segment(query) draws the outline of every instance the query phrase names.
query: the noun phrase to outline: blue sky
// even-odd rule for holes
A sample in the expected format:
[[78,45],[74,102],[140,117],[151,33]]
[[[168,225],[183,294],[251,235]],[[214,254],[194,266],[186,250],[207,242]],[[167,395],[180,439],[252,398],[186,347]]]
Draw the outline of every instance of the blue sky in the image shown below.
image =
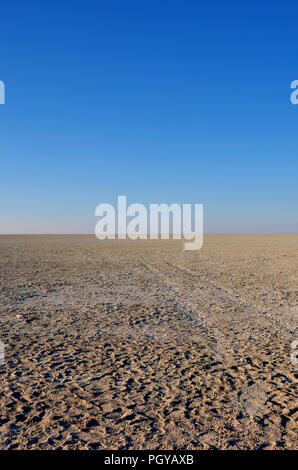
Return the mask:
[[48,2],[11,2],[1,5],[0,54],[0,79],[6,84],[6,104],[0,106],[0,233],[93,233],[96,220],[93,210],[101,202],[115,203],[118,194],[126,195],[129,203],[181,202],[204,203],[205,232],[293,232],[298,233],[298,107],[290,103],[290,82],[298,79],[297,2],[280,2],[120,1],[54,1]]

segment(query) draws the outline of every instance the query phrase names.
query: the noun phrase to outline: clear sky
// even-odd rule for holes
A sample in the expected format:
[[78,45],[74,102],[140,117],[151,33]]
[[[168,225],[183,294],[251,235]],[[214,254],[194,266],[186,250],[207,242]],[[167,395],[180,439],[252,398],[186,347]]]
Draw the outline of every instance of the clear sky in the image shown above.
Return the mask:
[[6,104],[0,106],[0,233],[93,233],[96,220],[93,210],[101,202],[115,203],[118,194],[127,196],[129,203],[204,203],[205,232],[298,232],[298,107],[290,103],[290,83],[298,78],[297,2],[239,1],[99,1],[13,1],[0,3],[0,79],[6,84]]

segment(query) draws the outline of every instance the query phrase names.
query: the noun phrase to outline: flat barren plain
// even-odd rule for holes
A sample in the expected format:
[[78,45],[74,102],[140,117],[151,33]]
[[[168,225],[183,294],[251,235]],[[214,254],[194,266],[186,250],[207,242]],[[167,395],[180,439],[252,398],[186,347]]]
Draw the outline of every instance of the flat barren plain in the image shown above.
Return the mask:
[[0,337],[5,349],[5,363],[0,366],[0,449],[297,449],[297,396],[295,385],[297,366],[291,360],[291,344],[297,337],[298,235],[206,235],[201,251],[186,252],[180,241],[100,241],[92,236],[0,236]]

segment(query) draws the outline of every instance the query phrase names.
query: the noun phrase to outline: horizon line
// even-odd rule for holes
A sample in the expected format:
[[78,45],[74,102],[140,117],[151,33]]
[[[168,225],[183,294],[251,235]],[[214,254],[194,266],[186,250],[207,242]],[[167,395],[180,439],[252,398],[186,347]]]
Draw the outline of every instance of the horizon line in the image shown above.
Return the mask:
[[[0,233],[0,237],[9,236],[93,236],[98,239],[94,233]],[[202,235],[298,235],[298,232],[206,232]],[[119,234],[115,234],[115,239],[111,239],[107,238],[99,241],[110,240],[110,241],[117,240],[126,240],[124,239],[118,239],[117,236]],[[160,240],[156,239],[150,238],[150,233],[147,234],[149,240]],[[132,239],[132,241],[143,240],[139,238],[137,239]],[[181,234],[181,239],[184,239],[183,234]],[[162,235],[161,233],[158,233],[158,237]],[[169,236],[173,236],[173,233],[170,233]],[[168,239],[161,239],[166,241]],[[180,239],[173,239],[178,241]],[[129,240],[128,234],[126,234]]]

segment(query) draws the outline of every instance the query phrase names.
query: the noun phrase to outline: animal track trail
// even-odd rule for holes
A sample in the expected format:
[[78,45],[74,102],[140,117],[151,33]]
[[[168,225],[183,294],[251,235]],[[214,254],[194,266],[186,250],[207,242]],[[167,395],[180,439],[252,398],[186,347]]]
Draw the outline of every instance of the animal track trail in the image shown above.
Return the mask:
[[[194,307],[193,303],[189,302],[188,298],[184,293],[177,289],[176,285],[159,272],[160,271],[148,263],[142,262],[143,266],[151,273],[158,286],[162,286],[163,288],[160,295],[167,303],[174,301],[177,312],[177,320],[184,318],[189,322],[189,328],[191,329],[194,340],[198,335],[204,342],[208,337],[209,342],[213,344],[217,343],[219,338],[220,334],[217,335],[213,329],[208,323],[206,318],[199,313]],[[173,319],[169,317],[169,325]]]
[[[257,364],[263,362],[268,370],[268,357],[258,352],[252,363],[243,364],[241,356],[249,354],[251,343],[264,343],[264,337],[268,337],[282,335],[279,328],[279,323],[272,325],[271,318],[263,318],[263,312],[258,308],[250,305],[241,299],[234,298],[227,290],[206,281],[198,280],[199,285],[193,286],[193,276],[198,277],[195,273],[176,265],[165,262],[165,264],[159,264],[158,268],[149,264],[145,265],[156,276],[160,279],[166,290],[176,295],[183,306],[187,308],[192,320],[198,315],[204,322],[204,327],[209,333],[208,337],[211,341],[217,338],[216,346],[211,344],[211,349],[216,350],[217,355],[232,368],[237,364],[242,366],[244,377],[249,377],[238,386],[238,396],[229,395],[229,400],[234,403],[233,408],[238,411],[240,421],[244,418],[258,415],[264,411],[265,404],[270,398],[267,394],[266,386],[258,379],[256,384],[251,378],[250,369],[254,372],[259,369]],[[245,330],[249,332],[249,344],[243,346],[243,336],[245,337]],[[185,281],[190,276],[192,277],[190,289]],[[288,333],[286,327],[282,332],[286,338]],[[163,268],[170,265],[171,273]],[[234,350],[232,355],[230,350],[231,346]]]
[[[285,334],[297,336],[297,328],[289,327],[272,314],[268,314],[260,305],[248,303],[243,297],[237,296],[230,290],[222,287],[209,280],[208,281],[204,280],[195,272],[189,269],[174,263],[165,262],[170,266],[182,271],[196,278],[199,283],[202,290],[205,287],[212,290],[218,296],[218,300],[223,299],[229,300],[232,305],[237,305],[243,309],[248,313],[247,317],[252,316],[254,319],[259,318],[264,325],[270,324],[272,329],[272,322],[274,325],[275,331],[278,331],[280,335]],[[287,313],[290,311],[294,313],[298,313],[298,308],[288,308],[283,310]],[[267,318],[263,318],[265,314]]]
[[[181,276],[179,279],[168,276],[163,273],[157,268],[147,263],[143,263],[146,268],[150,271],[160,285],[164,287],[167,297],[174,298],[177,306],[185,317],[189,320],[191,328],[198,332],[202,339],[207,342],[216,355],[217,359],[221,361],[226,361],[226,355],[230,357],[231,353],[229,347],[225,346],[226,338],[218,326],[217,321],[211,321],[211,316],[206,309],[206,294],[204,301],[193,298],[193,289],[189,290],[184,286],[181,289]],[[208,294],[208,299],[210,302],[210,294]]]
[[[227,339],[230,347],[232,345],[236,353],[238,347],[243,346],[243,342],[254,343],[263,342],[270,338],[283,338],[286,345],[289,340],[289,336],[292,332],[271,317],[265,315],[263,311],[256,306],[252,306],[243,300],[236,298],[228,291],[207,281],[203,281],[195,273],[170,263],[166,262],[154,270],[163,278],[165,285],[171,286],[179,297],[183,299],[184,303],[188,305],[202,318],[205,323],[206,327],[212,328],[214,335],[222,340],[222,346]],[[196,281],[195,287],[193,284],[193,278],[195,275]],[[169,264],[171,269],[169,273]]]

